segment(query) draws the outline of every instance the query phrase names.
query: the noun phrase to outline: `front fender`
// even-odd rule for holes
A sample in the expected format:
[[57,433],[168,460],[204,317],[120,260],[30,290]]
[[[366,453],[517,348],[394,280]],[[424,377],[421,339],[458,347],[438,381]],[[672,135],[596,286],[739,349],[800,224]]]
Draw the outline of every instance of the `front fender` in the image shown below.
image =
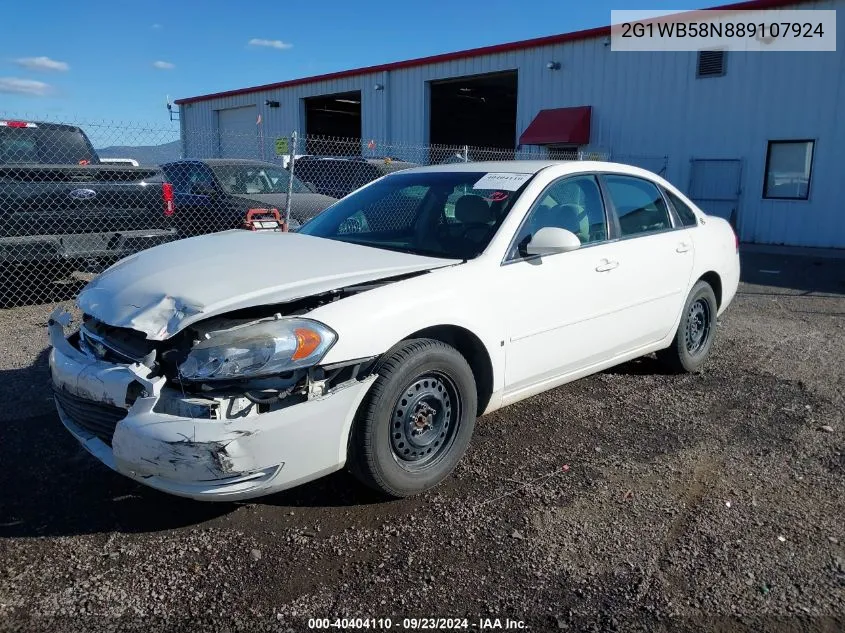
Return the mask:
[[503,385],[505,354],[505,320],[494,289],[483,283],[469,268],[451,267],[410,279],[394,283],[322,306],[308,313],[308,317],[321,321],[338,333],[338,340],[321,363],[328,364],[383,354],[398,342],[421,330],[437,326],[456,326],[470,331],[482,342],[490,358],[493,372],[493,393],[500,391]]

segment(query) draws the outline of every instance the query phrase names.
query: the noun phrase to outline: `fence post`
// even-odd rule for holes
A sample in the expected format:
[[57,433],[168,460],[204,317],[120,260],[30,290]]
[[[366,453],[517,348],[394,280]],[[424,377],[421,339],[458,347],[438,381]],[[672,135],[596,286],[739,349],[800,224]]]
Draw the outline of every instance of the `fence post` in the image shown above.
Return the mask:
[[284,218],[285,231],[289,230],[290,214],[292,196],[295,165],[295,159],[297,144],[297,131],[293,130],[291,137],[289,161],[289,170],[290,174],[287,194],[285,206],[285,214]]
[[469,162],[468,159],[468,145],[464,145],[464,154],[463,159],[464,157],[464,162]]

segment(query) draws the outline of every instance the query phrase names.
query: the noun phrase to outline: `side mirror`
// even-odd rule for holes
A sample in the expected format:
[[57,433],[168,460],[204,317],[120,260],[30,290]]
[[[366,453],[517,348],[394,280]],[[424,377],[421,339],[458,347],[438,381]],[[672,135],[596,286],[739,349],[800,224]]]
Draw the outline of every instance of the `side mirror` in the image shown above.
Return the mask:
[[568,230],[556,227],[544,227],[535,232],[525,248],[526,255],[548,255],[576,250],[581,246],[580,240],[575,234]]

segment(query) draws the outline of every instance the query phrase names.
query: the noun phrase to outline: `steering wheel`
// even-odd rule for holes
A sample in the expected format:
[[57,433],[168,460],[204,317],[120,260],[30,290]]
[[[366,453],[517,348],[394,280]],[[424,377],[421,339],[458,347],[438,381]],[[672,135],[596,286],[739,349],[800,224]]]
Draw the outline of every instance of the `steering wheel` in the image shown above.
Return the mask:
[[437,230],[437,238],[439,242],[447,244],[462,251],[477,250],[478,246],[482,243],[493,227],[485,223],[455,223],[440,225]]
[[336,233],[340,234],[355,233],[362,231],[363,226],[360,220],[354,217],[347,217],[339,226]]

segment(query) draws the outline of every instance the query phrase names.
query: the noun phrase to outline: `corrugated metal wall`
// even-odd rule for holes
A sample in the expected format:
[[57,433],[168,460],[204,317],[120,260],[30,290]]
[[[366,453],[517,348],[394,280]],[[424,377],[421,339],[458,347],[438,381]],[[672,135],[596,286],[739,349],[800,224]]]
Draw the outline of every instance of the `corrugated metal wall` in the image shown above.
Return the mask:
[[[428,81],[507,70],[518,70],[517,137],[542,108],[593,105],[591,147],[621,157],[643,157],[647,161],[668,155],[666,177],[687,192],[693,159],[738,159],[742,162],[738,220],[743,241],[845,248],[845,174],[842,167],[845,128],[845,29],[839,16],[836,53],[727,53],[727,72],[723,77],[696,78],[696,53],[613,53],[601,38],[402,69],[194,103],[181,108],[186,155],[211,156],[217,151],[210,140],[217,128],[217,110],[255,104],[263,116],[265,137],[286,136],[294,129],[304,132],[303,97],[360,89],[362,97],[362,137],[393,144],[420,146],[428,143]],[[761,198],[768,140],[791,139],[816,139],[809,200],[768,200]],[[829,0],[801,5],[800,9],[835,8],[845,16],[845,0]],[[280,109],[264,107],[265,98],[282,102]],[[561,70],[547,70],[548,61],[560,62]],[[384,84],[385,90],[373,90],[376,83]]]

